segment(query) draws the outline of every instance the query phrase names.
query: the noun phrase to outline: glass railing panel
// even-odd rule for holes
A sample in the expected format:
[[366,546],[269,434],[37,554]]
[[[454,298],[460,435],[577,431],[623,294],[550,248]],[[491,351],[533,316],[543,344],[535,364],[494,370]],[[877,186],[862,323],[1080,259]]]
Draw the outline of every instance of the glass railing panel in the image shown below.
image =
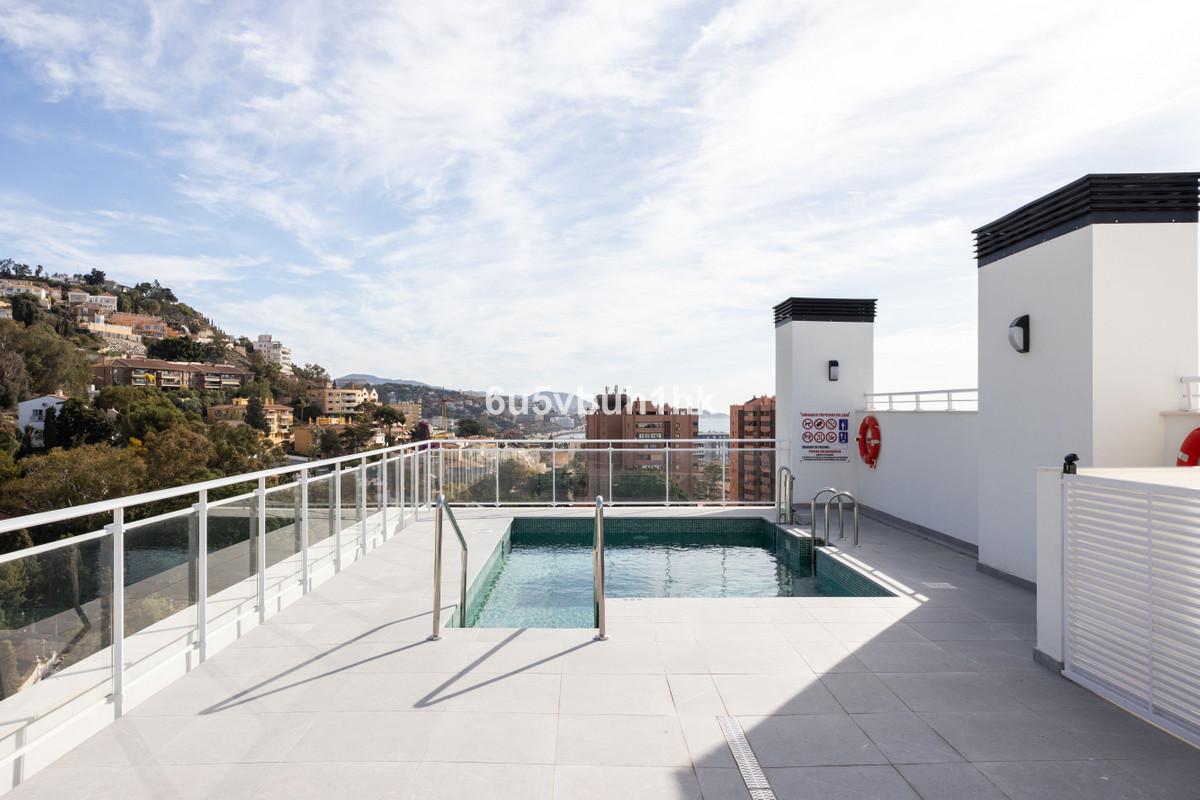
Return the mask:
[[[614,450],[611,499],[607,494],[605,498],[617,503],[661,504],[666,502],[667,473],[664,451],[661,446],[645,447],[634,444],[626,447],[619,447]],[[672,495],[685,495],[677,481],[672,482]]]
[[715,448],[694,447],[678,448],[671,447],[669,454],[670,458],[669,471],[671,490],[670,502],[675,503],[720,503],[723,496],[723,469],[720,451]]
[[731,444],[728,458],[729,502],[738,504],[749,503],[773,503],[775,499],[777,458],[773,447],[746,442]]
[[539,448],[515,446],[506,446],[500,449],[498,486],[500,502],[504,504],[550,502],[553,480],[550,469],[549,453]]
[[265,501],[266,517],[266,563],[270,583],[286,584],[299,581],[301,574],[301,560],[298,554],[302,551],[302,533],[298,522],[301,517],[301,498],[300,489],[295,483],[267,491]]
[[449,502],[465,504],[495,504],[497,496],[496,479],[498,450],[490,445],[464,448],[446,447],[441,451],[444,491]]
[[208,509],[208,549],[207,576],[209,604],[208,623],[210,632],[254,610],[257,597],[257,535],[258,525],[257,496],[253,494],[210,501]]
[[[196,633],[196,605],[199,595],[199,520],[195,511],[187,510],[128,522],[124,534],[124,627],[126,638],[142,633],[143,644],[127,646],[126,659],[131,665],[181,639],[193,639]],[[127,509],[128,516],[137,517],[139,509]]]
[[[112,627],[112,558],[111,537],[104,537],[0,564],[0,695],[5,699],[6,717],[10,722],[43,718],[76,698],[93,691],[110,691],[112,666],[110,650]],[[32,540],[25,530],[5,535],[21,539],[25,547],[42,542],[35,528]],[[11,735],[9,725],[0,732],[0,742]],[[16,712],[17,694],[26,695]],[[11,752],[11,742],[4,741],[3,752]]]

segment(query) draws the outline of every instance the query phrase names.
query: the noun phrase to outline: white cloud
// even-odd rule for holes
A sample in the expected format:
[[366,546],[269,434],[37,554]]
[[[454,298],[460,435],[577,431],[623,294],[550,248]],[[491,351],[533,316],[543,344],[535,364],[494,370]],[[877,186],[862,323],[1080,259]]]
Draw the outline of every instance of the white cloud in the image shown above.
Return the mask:
[[[174,191],[218,230],[266,225],[289,246],[264,263],[276,241],[223,260],[209,237],[195,244],[196,258],[161,262],[188,280],[246,275],[235,293],[197,289],[225,324],[257,328],[270,318],[301,359],[325,362],[332,370],[399,374],[457,386],[704,385],[723,403],[772,389],[771,305],[792,294],[879,296],[878,389],[974,382],[974,276],[969,229],[1085,172],[1195,168],[1200,145],[1198,4],[1089,2],[980,4],[745,0],[712,7],[675,2],[356,4],[336,10],[320,2],[115,5],[98,19],[85,3],[0,3],[0,42],[44,88],[46,97],[132,113],[152,131]],[[42,210],[42,232],[61,216],[69,236],[38,236],[51,257],[116,255],[111,216]],[[161,213],[150,207],[145,217],[165,237]]]

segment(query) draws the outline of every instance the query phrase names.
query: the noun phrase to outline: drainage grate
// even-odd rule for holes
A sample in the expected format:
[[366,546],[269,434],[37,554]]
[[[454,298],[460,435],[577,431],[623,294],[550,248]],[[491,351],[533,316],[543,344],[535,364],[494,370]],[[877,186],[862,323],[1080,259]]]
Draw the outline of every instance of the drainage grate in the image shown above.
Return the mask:
[[749,744],[742,727],[734,716],[718,716],[718,721],[738,768],[750,794],[751,800],[777,800],[758,761]]

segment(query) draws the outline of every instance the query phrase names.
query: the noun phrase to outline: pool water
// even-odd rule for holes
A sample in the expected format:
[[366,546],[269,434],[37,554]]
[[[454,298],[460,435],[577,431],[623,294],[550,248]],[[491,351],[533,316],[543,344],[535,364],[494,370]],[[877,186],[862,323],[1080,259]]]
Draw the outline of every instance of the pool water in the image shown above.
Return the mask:
[[[822,572],[823,553],[815,577],[811,574],[811,550],[800,550],[789,536],[777,545],[772,524],[759,518],[745,518],[720,525],[670,525],[681,520],[612,520],[612,536],[606,535],[606,598],[845,596],[876,591],[845,580],[839,582],[832,563]],[[594,621],[591,533],[577,519],[563,520],[558,528],[519,524],[534,521],[516,519],[502,550],[472,588],[468,609],[469,624],[480,627],[593,627]]]

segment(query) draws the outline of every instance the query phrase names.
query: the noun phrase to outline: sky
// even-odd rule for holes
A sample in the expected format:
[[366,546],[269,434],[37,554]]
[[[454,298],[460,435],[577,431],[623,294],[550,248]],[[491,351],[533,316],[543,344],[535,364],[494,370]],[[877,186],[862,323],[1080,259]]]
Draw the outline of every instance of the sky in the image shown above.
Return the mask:
[[765,2],[361,2],[0,2],[0,255],[70,273],[98,268],[124,283],[158,279],[233,335],[271,334],[335,375],[356,371],[468,389],[595,391],[617,383],[648,395],[663,387],[715,409],[775,390],[772,306],[790,296],[877,297],[876,391],[975,386],[976,277],[971,230],[1085,173],[1200,170],[1200,2]]

